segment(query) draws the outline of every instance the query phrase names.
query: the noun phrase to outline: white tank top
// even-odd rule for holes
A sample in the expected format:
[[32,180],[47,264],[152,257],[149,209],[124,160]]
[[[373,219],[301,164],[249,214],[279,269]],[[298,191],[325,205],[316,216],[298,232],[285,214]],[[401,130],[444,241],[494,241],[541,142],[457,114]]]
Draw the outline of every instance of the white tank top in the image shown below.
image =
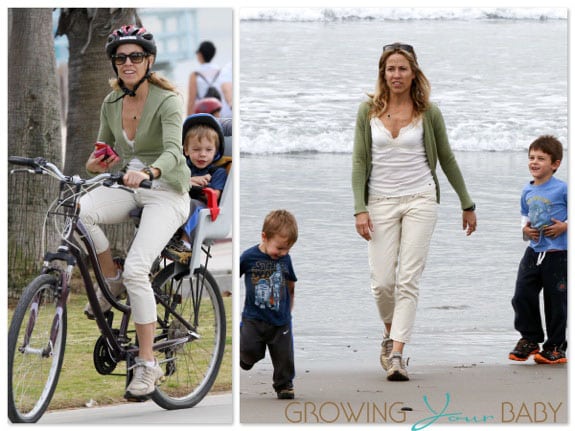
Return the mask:
[[394,138],[379,118],[375,117],[370,120],[372,139],[372,168],[369,183],[369,193],[373,195],[392,197],[404,196],[424,192],[436,187],[430,170],[423,142],[423,127],[421,118],[400,129],[398,136]]

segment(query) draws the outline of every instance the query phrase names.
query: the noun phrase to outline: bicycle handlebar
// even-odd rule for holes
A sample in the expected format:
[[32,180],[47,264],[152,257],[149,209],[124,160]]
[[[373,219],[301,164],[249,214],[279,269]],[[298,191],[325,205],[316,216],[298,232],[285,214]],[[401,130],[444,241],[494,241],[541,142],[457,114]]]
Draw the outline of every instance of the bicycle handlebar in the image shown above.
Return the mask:
[[34,159],[18,156],[9,156],[9,162],[13,164],[31,167],[36,167],[39,163],[41,158]]
[[[8,161],[13,164],[33,168],[35,174],[42,174],[46,171],[50,171],[60,180],[77,184],[92,185],[102,182],[105,186],[110,186],[116,183],[123,186],[123,173],[102,173],[90,179],[83,179],[78,176],[67,176],[62,173],[59,168],[42,157],[30,158],[19,156],[9,156]],[[139,185],[139,187],[149,189],[153,186],[151,180],[143,180]]]

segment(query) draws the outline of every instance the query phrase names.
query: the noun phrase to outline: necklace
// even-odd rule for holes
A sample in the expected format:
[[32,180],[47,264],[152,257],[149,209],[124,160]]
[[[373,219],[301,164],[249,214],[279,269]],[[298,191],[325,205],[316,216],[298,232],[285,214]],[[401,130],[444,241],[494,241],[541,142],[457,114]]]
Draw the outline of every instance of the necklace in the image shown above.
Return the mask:
[[137,101],[129,99],[127,100],[125,99],[123,108],[126,112],[125,113],[127,118],[135,121],[141,118],[142,113],[144,106],[144,102]]

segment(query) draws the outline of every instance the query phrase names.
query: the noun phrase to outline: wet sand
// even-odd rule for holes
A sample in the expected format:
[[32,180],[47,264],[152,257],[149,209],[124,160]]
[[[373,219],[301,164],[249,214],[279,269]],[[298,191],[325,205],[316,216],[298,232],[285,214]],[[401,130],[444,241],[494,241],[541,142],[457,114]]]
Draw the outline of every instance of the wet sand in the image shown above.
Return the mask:
[[568,420],[568,378],[566,365],[539,365],[530,360],[524,363],[494,364],[470,364],[438,366],[415,365],[408,367],[410,382],[388,382],[377,361],[350,363],[312,364],[299,364],[294,382],[295,400],[277,400],[271,385],[272,368],[270,364],[258,364],[250,371],[241,371],[240,400],[240,423],[275,423],[298,424],[333,423],[376,423],[392,425],[411,424],[414,431],[431,425],[452,424],[565,424]]

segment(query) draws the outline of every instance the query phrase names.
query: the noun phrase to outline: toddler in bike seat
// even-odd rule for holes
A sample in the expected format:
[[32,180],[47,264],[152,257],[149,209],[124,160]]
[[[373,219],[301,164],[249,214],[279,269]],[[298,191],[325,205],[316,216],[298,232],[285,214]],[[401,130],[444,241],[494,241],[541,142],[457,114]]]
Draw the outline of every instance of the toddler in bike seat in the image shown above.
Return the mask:
[[168,259],[185,264],[189,262],[192,253],[191,246],[198,220],[198,214],[200,210],[206,207],[207,199],[203,189],[208,188],[213,190],[217,199],[219,199],[227,178],[226,162],[223,157],[224,149],[224,135],[221,125],[215,117],[206,113],[192,114],[184,121],[183,130],[183,150],[191,172],[190,185],[190,215],[186,223],[179,229],[163,251],[162,256]]

